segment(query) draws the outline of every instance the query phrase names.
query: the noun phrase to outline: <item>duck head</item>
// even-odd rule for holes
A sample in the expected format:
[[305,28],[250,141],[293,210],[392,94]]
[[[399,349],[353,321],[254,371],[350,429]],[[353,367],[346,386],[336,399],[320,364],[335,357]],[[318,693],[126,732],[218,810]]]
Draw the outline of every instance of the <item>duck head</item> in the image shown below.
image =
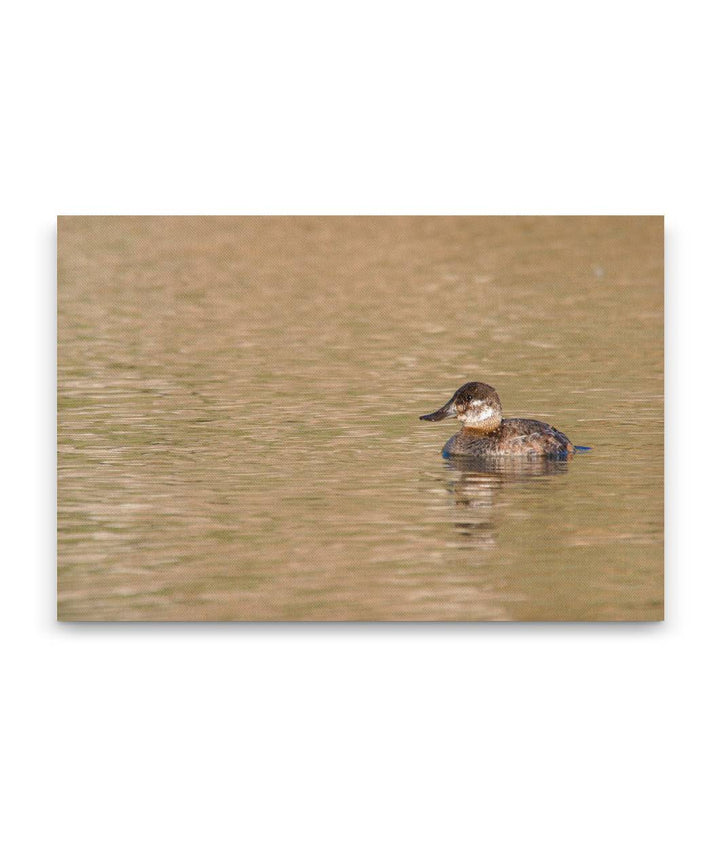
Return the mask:
[[420,419],[433,422],[442,420],[446,418],[457,418],[465,427],[484,432],[490,432],[496,429],[502,423],[502,410],[499,397],[495,389],[486,384],[478,382],[469,382],[460,387],[446,404],[435,412],[420,416]]

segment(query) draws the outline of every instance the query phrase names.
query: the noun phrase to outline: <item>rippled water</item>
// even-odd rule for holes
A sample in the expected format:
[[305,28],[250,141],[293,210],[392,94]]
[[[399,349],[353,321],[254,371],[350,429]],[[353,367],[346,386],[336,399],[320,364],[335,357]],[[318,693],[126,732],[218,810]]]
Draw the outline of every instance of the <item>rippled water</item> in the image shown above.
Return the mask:
[[[59,220],[58,492],[58,597],[60,618],[132,620],[335,619],[457,620],[658,619],[663,613],[663,230],[661,218],[70,218]],[[506,415],[545,419],[593,451],[566,462],[500,462],[481,471],[443,461],[439,451],[458,423],[418,421],[467,380],[482,380],[498,388]]]

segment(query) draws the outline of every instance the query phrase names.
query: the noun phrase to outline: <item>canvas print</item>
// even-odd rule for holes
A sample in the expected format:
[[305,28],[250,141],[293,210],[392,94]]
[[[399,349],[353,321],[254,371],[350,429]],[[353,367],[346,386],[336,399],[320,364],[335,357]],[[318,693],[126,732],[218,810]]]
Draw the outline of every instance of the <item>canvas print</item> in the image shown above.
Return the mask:
[[129,217],[67,216],[58,218],[58,618],[73,621],[651,621],[663,618],[663,221],[661,217]]

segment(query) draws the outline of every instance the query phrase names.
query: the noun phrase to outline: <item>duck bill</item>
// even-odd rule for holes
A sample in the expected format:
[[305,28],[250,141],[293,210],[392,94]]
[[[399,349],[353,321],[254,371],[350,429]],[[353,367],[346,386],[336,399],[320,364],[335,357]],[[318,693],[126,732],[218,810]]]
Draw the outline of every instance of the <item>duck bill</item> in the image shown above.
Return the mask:
[[438,410],[432,413],[418,417],[422,420],[437,422],[450,417],[457,417],[457,412],[453,398]]

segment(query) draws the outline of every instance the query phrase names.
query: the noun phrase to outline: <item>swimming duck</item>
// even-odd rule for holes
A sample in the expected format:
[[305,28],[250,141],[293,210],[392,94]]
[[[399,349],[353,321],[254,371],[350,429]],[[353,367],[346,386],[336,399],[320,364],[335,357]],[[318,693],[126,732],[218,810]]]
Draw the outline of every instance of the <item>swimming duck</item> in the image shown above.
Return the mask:
[[500,399],[495,389],[485,383],[469,382],[460,387],[446,404],[435,412],[421,416],[420,419],[435,422],[450,417],[457,418],[463,425],[461,431],[450,438],[445,445],[442,453],[444,457],[455,456],[475,457],[508,455],[564,458],[576,451],[588,448],[574,446],[566,435],[544,422],[522,418],[503,419]]

